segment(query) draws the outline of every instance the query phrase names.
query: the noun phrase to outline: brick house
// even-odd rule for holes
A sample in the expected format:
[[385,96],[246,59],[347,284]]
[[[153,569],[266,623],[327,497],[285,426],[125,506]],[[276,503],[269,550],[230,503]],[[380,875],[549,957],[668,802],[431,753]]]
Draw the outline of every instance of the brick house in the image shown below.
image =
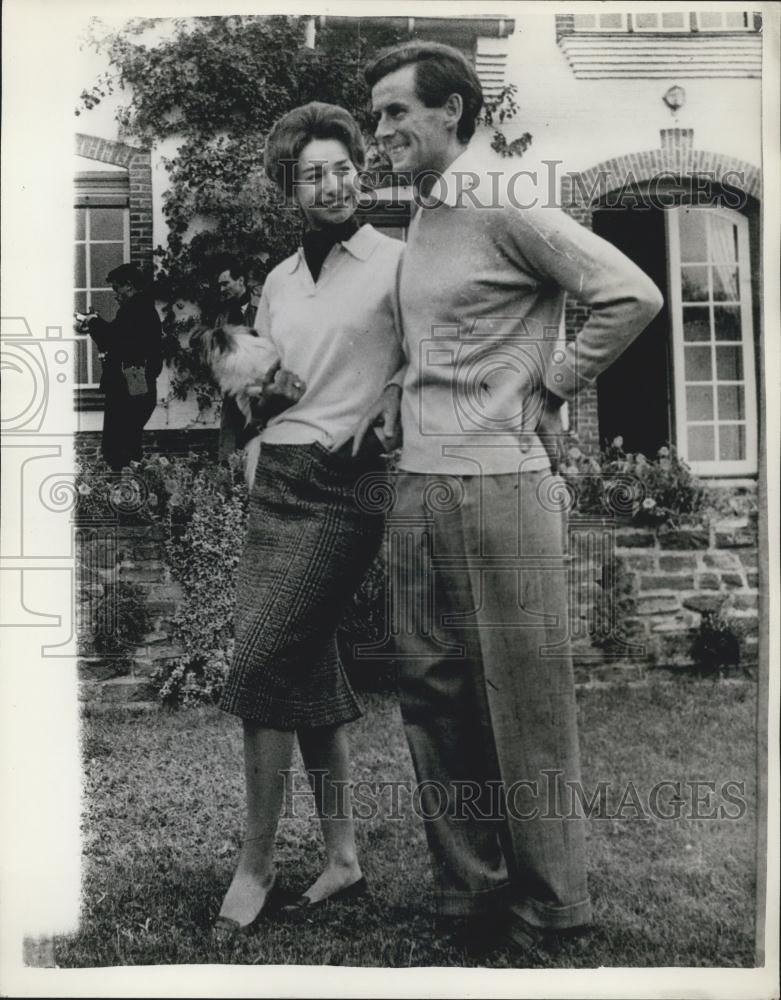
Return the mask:
[[[621,248],[652,276],[665,294],[666,308],[652,326],[577,404],[570,419],[588,447],[622,434],[627,448],[652,453],[669,441],[700,475],[754,477],[757,471],[757,374],[759,362],[759,272],[761,19],[749,10],[557,14],[513,8],[514,17],[392,18],[416,37],[436,38],[459,46],[473,58],[487,95],[495,95],[507,82],[517,85],[520,113],[506,129],[508,137],[529,130],[533,147],[519,160],[496,160],[499,167],[535,173],[534,195],[554,188],[563,209]],[[81,168],[76,177],[76,309],[90,302],[108,316],[112,311],[111,293],[101,283],[108,268],[124,259],[149,264],[153,246],[166,241],[160,204],[164,174],[156,168],[161,151],[137,149],[111,139],[79,134],[76,149]],[[149,426],[157,447],[171,447],[187,431],[208,437],[216,416],[199,417],[194,406],[165,400],[164,383],[161,403]],[[79,360],[77,402],[83,431],[99,429],[98,360],[86,341]],[[403,238],[406,213],[384,214],[380,205],[372,219]],[[567,333],[573,336],[586,314],[574,301],[567,311]],[[473,141],[487,150],[491,132],[482,128]],[[315,46],[319,18],[310,18],[309,42]]]
[[[735,494],[753,494],[758,471],[758,396],[761,379],[760,237],[762,24],[758,14],[726,6],[706,12],[636,10],[565,14],[507,4],[508,17],[393,18],[414,36],[439,39],[461,47],[473,58],[488,97],[515,83],[520,112],[504,129],[508,142],[528,130],[534,141],[520,159],[501,159],[490,150],[492,131],[482,126],[472,142],[496,161],[495,169],[518,171],[518,198],[551,200],[634,259],[662,289],[666,305],[652,325],[570,410],[570,423],[588,450],[621,435],[627,450],[652,454],[669,441],[697,474]],[[737,517],[702,528],[655,532],[624,528],[605,533],[601,524],[571,518],[570,548],[581,555],[571,579],[573,618],[570,630],[581,681],[642,674],[645,665],[688,664],[693,633],[711,612],[724,615],[740,641],[743,664],[757,660],[758,592],[756,521]],[[165,242],[161,151],[135,149],[106,137],[79,135],[76,187],[77,309],[89,301],[110,316],[110,293],[99,284],[110,262],[149,261],[154,246]],[[216,413],[199,414],[195,402],[167,400],[165,370],[159,386],[161,401],[146,431],[149,448],[171,451],[216,447]],[[95,439],[101,423],[96,361],[85,339],[80,357],[77,397],[82,438]],[[605,569],[610,564],[620,573],[626,643],[594,649],[594,609],[618,590]],[[162,618],[137,662],[137,678],[116,678],[117,691],[140,685],[151,664],[171,654]],[[404,240],[410,204],[402,197],[392,212],[381,201],[367,217],[381,229]],[[129,538],[116,557],[123,573],[148,573]],[[588,313],[574,300],[567,305],[564,336],[574,337]],[[316,47],[319,18],[309,19],[308,42]],[[148,579],[165,572],[155,561]]]

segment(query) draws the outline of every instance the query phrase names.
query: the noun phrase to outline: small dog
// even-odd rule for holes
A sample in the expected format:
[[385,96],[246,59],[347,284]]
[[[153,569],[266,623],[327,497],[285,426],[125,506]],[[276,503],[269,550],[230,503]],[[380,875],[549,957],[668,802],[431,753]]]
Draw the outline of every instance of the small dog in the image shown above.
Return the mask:
[[[234,398],[248,426],[253,418],[251,403],[252,394],[247,391],[250,387],[260,385],[268,375],[269,369],[268,351],[253,329],[241,324],[226,324],[201,331],[197,334],[202,360],[209,366],[220,390]],[[260,453],[260,437],[257,433],[245,447],[245,478],[250,489],[254,480]]]

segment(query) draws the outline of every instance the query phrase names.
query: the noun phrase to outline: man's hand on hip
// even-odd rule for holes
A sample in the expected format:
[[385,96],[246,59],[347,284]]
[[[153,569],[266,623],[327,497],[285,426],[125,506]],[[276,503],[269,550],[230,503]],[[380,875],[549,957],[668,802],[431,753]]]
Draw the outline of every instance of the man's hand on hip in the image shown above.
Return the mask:
[[561,413],[564,400],[544,387],[543,408],[536,427],[536,432],[548,456],[553,473],[557,473],[565,459],[566,453],[566,432],[564,428]]

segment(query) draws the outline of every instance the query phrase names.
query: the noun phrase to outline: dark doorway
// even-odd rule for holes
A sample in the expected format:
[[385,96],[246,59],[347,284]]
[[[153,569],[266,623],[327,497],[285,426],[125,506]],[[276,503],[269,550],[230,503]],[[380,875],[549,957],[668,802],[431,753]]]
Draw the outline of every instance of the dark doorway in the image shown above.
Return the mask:
[[[597,388],[600,443],[610,442],[617,436],[623,437],[625,450],[652,456],[673,438],[672,389],[670,382],[670,328],[667,304],[651,324],[598,380]],[[638,265],[657,285],[667,301],[666,235],[663,209],[597,209],[593,215],[593,231],[612,243]]]

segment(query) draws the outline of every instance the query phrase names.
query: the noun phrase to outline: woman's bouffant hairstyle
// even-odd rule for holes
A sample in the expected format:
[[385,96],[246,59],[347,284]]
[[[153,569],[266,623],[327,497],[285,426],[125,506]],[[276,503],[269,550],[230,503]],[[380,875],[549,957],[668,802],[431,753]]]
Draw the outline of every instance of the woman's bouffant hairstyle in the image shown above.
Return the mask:
[[266,174],[288,197],[293,195],[295,184],[295,169],[301,152],[311,140],[333,139],[340,141],[345,147],[354,166],[358,169],[363,169],[365,161],[365,151],[363,139],[358,125],[350,113],[338,106],[322,102],[311,102],[289,112],[276,122],[266,140],[264,162]]
[[450,95],[455,93],[461,96],[463,104],[463,112],[457,128],[457,138],[463,142],[468,142],[475,132],[476,120],[483,105],[482,87],[473,66],[459,50],[441,43],[414,40],[381,50],[369,63],[363,72],[366,81],[371,89],[383,78],[407,65],[415,65],[416,96],[427,107],[442,107]]

